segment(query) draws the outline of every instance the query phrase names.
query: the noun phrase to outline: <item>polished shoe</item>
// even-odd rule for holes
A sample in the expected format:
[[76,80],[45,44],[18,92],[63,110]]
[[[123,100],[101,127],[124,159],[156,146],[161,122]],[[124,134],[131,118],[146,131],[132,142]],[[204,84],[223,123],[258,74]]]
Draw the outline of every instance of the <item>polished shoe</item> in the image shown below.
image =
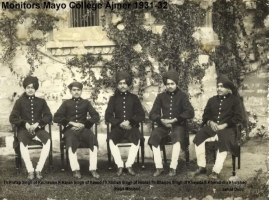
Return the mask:
[[133,167],[127,167],[128,172],[130,175],[135,176],[136,175],[132,168]]
[[194,176],[197,176],[202,174],[206,174],[207,172],[207,171],[205,167],[200,167],[195,171]]
[[117,171],[117,176],[121,176],[123,173],[123,168],[121,167],[119,167]]
[[33,180],[35,177],[34,172],[29,172],[28,175],[27,179],[29,180]]
[[174,169],[170,168],[169,175],[171,177],[176,176],[176,169]]
[[81,177],[81,175],[80,170],[77,170],[73,171],[73,177],[76,178],[80,179]]
[[158,177],[164,170],[163,168],[157,168],[154,174],[153,175],[154,177]]
[[36,178],[39,180],[41,180],[43,177],[40,171],[36,171]]
[[219,174],[213,171],[212,172],[209,176],[210,179],[216,179],[214,180],[220,179],[220,178]]
[[99,179],[98,178],[101,176],[95,171],[97,170],[91,170],[90,172],[93,178]]

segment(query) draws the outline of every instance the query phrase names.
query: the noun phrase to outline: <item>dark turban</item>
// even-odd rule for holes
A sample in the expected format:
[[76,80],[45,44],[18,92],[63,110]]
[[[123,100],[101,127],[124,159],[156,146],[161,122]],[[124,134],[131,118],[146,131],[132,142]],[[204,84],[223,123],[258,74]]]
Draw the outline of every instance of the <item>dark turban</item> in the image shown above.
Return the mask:
[[162,78],[163,76],[163,82],[165,86],[167,83],[167,79],[169,79],[175,82],[176,84],[177,85],[178,85],[179,77],[179,76],[178,72],[177,72],[173,70],[169,70],[168,72],[163,73]]
[[220,83],[222,83],[225,88],[233,90],[235,89],[233,82],[226,76],[228,75],[220,74],[219,75],[217,78],[217,84]]
[[79,82],[72,82],[72,83],[68,85],[68,87],[71,91],[72,87],[76,87],[82,90],[83,86],[83,84]]
[[26,88],[29,84],[33,84],[33,86],[35,89],[36,91],[39,87],[38,78],[36,77],[31,76],[27,76],[24,80],[23,83],[23,87]]
[[120,81],[125,79],[127,85],[130,86],[132,83],[132,79],[129,73],[124,71],[121,71],[117,73],[116,76],[116,83],[117,85]]

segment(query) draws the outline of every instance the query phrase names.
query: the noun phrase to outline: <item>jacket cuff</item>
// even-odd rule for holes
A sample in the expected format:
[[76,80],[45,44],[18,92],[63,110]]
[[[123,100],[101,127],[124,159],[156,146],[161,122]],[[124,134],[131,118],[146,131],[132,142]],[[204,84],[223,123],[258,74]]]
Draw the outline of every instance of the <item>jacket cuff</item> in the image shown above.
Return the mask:
[[63,126],[67,126],[70,121],[66,120],[68,119],[63,119],[61,123]]
[[84,124],[85,128],[90,129],[92,127],[94,123],[91,122],[87,120]]
[[162,125],[161,118],[162,117],[159,117],[155,119],[154,122],[155,122],[159,125]]
[[228,120],[224,123],[227,123],[228,126],[226,127],[229,128],[234,127],[234,124],[231,119]]
[[38,122],[40,127],[43,128],[45,125],[45,123],[41,120],[39,121]]
[[118,126],[125,120],[121,119],[123,120],[118,120],[118,123],[117,121],[116,126]]
[[137,122],[132,118],[128,120],[130,123],[130,124],[132,127],[137,125]]
[[182,123],[185,119],[180,116],[175,119],[177,119],[177,123]]
[[20,127],[26,129],[26,121],[22,121],[20,124]]

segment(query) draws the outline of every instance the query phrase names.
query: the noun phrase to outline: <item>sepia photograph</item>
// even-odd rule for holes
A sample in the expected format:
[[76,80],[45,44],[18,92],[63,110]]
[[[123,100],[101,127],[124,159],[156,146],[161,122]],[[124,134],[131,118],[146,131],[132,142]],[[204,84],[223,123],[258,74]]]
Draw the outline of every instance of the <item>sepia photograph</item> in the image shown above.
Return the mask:
[[0,196],[0,200],[98,200],[102,199],[127,200],[265,200],[269,198],[269,6],[268,0],[76,0],[0,0]]

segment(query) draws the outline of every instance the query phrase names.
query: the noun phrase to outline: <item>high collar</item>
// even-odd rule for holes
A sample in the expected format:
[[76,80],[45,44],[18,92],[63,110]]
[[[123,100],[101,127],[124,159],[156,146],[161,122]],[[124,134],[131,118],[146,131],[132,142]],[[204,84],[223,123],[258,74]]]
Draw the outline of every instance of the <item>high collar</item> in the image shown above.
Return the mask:
[[173,96],[180,90],[177,88],[176,87],[175,91],[172,92],[166,91],[167,94],[171,96]]
[[119,95],[124,96],[128,95],[130,92],[128,91],[124,92],[120,92],[118,89],[114,92]]
[[74,101],[79,101],[83,99],[81,97],[77,98],[72,97],[73,102]]
[[29,96],[25,93],[27,92],[24,92],[23,96],[28,99],[31,100],[31,99],[35,99],[36,98],[34,94],[34,96]]
[[225,99],[229,97],[230,95],[230,93],[226,94],[228,95],[218,95],[218,98],[221,99]]

